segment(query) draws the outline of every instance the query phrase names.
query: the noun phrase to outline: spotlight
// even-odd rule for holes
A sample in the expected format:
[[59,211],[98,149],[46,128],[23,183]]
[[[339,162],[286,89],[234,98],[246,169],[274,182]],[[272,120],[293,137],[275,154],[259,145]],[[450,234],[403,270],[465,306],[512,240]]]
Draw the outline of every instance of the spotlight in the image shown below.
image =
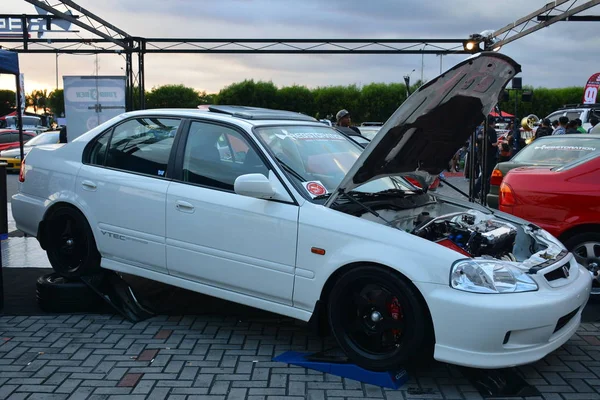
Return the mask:
[[463,42],[463,47],[465,51],[472,53],[477,53],[481,51],[481,49],[478,41],[476,40],[470,39],[468,40]]

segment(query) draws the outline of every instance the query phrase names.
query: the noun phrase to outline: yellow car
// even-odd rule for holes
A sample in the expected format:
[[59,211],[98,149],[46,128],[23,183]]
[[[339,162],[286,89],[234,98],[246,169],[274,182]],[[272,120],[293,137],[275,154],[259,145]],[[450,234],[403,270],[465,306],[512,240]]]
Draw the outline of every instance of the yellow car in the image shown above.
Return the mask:
[[[59,131],[49,131],[40,134],[31,139],[26,143],[24,144],[23,153],[25,156],[34,146],[59,143]],[[6,150],[0,151],[0,163],[5,163],[7,164],[6,168],[7,172],[19,172],[21,164],[20,152],[20,148],[17,147]]]

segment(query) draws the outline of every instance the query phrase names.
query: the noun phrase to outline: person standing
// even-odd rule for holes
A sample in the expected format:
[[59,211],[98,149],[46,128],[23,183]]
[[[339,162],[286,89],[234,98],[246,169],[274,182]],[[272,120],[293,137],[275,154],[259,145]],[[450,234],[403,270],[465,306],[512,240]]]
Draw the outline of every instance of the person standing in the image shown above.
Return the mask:
[[487,148],[485,165],[482,165],[482,170],[475,184],[475,191],[476,197],[480,195],[482,183],[484,186],[484,197],[489,191],[489,184],[492,172],[498,160],[498,144],[497,133],[494,127],[495,125],[495,120],[492,116],[488,116],[487,123],[488,124],[486,137],[481,136],[481,153],[484,153],[484,141],[487,141]]
[[569,121],[568,117],[564,116],[561,116],[559,119],[559,125],[554,131],[552,134],[553,135],[559,135],[566,134],[566,127]]
[[535,134],[535,138],[534,140],[539,138],[542,137],[552,135],[553,131],[552,126],[551,128],[551,123],[550,119],[546,118],[542,121],[542,122],[541,126],[536,130]]
[[[345,109],[341,109],[336,115],[337,124],[338,128],[342,128],[342,130],[351,135],[361,134],[360,130],[356,127],[351,125],[351,118],[350,113]],[[353,131],[355,132],[350,132],[349,130]]]
[[577,128],[577,121],[575,120],[570,120],[567,125],[565,134],[576,134],[580,133],[578,129]]
[[579,118],[577,118],[575,119],[576,123],[576,128],[579,134],[580,133],[587,133],[586,129],[582,127],[582,120]]
[[587,131],[587,133],[591,133],[595,126],[598,124],[599,120],[597,117],[592,117],[591,119],[590,117],[590,122],[591,126]]

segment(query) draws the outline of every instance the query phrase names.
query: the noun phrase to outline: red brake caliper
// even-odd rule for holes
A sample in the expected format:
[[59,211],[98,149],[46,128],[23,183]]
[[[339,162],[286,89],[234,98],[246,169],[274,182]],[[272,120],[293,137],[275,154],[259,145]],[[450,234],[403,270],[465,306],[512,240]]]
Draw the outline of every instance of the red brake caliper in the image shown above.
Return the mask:
[[[392,297],[392,301],[388,304],[388,310],[391,316],[394,320],[398,320],[402,318],[403,317],[401,307],[398,301],[397,297],[393,296],[395,297]],[[401,330],[397,329],[393,329],[392,331],[394,335],[395,336],[399,335]]]

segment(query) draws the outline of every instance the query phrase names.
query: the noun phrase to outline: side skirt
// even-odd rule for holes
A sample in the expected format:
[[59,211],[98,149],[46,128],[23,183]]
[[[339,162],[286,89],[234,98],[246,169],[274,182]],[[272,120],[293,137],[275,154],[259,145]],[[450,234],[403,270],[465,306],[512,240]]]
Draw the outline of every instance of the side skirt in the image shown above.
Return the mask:
[[246,295],[221,289],[216,287],[195,282],[133,266],[114,260],[102,258],[101,264],[102,268],[133,275],[189,290],[225,300],[234,302],[281,315],[307,322],[310,320],[312,313],[285,305],[272,302]]

